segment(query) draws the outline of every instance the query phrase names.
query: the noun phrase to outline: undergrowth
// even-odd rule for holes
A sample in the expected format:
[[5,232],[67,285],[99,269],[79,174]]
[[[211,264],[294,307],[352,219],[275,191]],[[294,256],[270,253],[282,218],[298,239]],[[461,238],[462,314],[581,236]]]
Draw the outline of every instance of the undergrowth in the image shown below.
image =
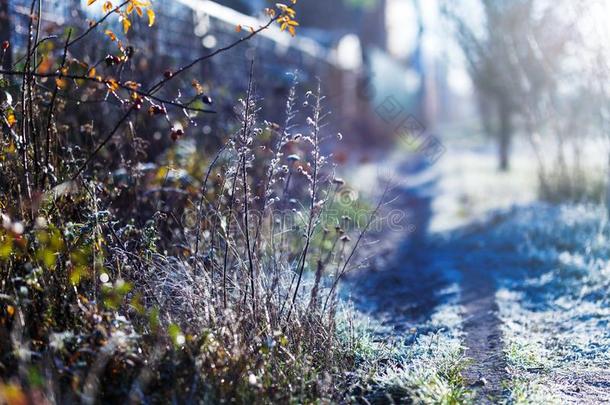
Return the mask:
[[402,341],[397,341],[384,350],[378,350],[374,361],[369,361],[363,369],[369,370],[370,375],[367,399],[374,403],[458,404],[466,404],[474,402],[474,394],[463,379],[462,372],[467,366],[469,361],[464,352],[464,348],[461,343],[461,324],[458,305],[448,304],[438,309],[432,316],[431,320],[412,331],[413,335],[407,337]]
[[[105,8],[105,15],[78,34],[69,29],[60,37],[45,38],[56,46],[41,48],[35,10],[31,10],[29,44],[10,71],[1,71],[2,129],[0,164],[0,302],[0,396],[9,402],[250,403],[297,403],[339,401],[351,390],[344,375],[375,354],[368,337],[345,330],[349,316],[338,319],[338,281],[358,264],[358,247],[381,205],[372,208],[363,216],[360,208],[336,207],[347,186],[336,175],[332,157],[324,154],[323,144],[330,135],[325,128],[324,99],[320,83],[302,96],[296,77],[285,104],[284,123],[262,121],[253,63],[243,78],[247,86],[235,109],[235,120],[226,119],[215,149],[203,151],[190,139],[211,111],[212,101],[189,68],[215,55],[200,57],[187,66],[166,70],[157,82],[150,82],[150,72],[142,72],[137,49],[113,32],[105,31],[114,50],[106,56],[98,49],[81,55],[72,44],[94,40],[96,30],[117,13],[127,33],[135,2],[127,1],[115,8]],[[279,3],[266,24],[217,52],[239,45],[276,21],[294,28],[294,10]],[[365,219],[354,226],[354,213]],[[46,60],[47,71],[40,69],[40,60]],[[159,133],[169,134],[158,143]]]

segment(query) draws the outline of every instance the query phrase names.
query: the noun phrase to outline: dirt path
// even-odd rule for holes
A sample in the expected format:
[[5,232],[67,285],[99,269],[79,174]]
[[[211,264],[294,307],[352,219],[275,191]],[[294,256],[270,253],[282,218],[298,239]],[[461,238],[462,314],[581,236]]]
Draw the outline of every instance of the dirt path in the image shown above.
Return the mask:
[[[455,281],[455,275],[449,274],[452,270],[460,274],[460,303],[464,309],[464,345],[470,361],[464,375],[467,385],[477,391],[477,403],[491,403],[502,395],[502,383],[508,379],[502,344],[501,323],[497,315],[498,309],[495,298],[496,286],[491,274],[484,272],[490,268],[481,263],[470,263],[459,238],[448,243],[431,243],[428,239],[428,227],[433,215],[432,207],[435,184],[431,182],[415,188],[400,188],[393,208],[407,210],[413,230],[396,249],[393,259],[376,272],[374,268],[355,284],[360,287],[362,308],[375,313],[398,332],[426,320],[434,312],[435,308],[448,300],[449,296],[441,296],[437,293]],[[414,169],[404,171],[417,173],[420,168],[416,164]]]
[[[493,403],[498,401],[503,392],[503,384],[509,377],[507,372],[502,339],[501,322],[498,316],[498,308],[495,297],[496,289],[496,282],[492,274],[496,266],[485,263],[470,261],[467,252],[478,248],[469,238],[470,231],[464,233],[465,247],[459,237],[448,243],[435,244],[428,241],[428,226],[434,214],[432,208],[434,197],[429,192],[422,192],[422,186],[414,189],[404,189],[402,202],[411,212],[411,218],[415,219],[416,231],[410,235],[408,243],[410,248],[403,263],[402,272],[410,270],[404,263],[411,263],[411,267],[417,268],[417,274],[424,279],[431,274],[439,274],[440,278],[451,277],[448,273],[453,267],[461,274],[460,287],[460,302],[464,309],[463,324],[465,353],[470,362],[463,374],[467,385],[477,391],[477,403]],[[435,189],[435,185],[427,184],[423,187]],[[471,231],[477,233],[478,228],[475,224]]]
[[[608,260],[607,242],[610,226],[599,221],[606,216],[603,207],[565,205],[557,206],[531,201],[510,208],[494,207],[468,214],[455,223],[436,214],[435,210],[444,209],[445,199],[458,201],[463,188],[446,184],[448,173],[440,170],[429,176],[415,164],[395,168],[393,177],[404,180],[390,209],[407,210],[411,233],[402,232],[390,246],[375,256],[379,263],[353,281],[354,295],[359,301],[360,309],[386,322],[394,335],[414,336],[431,331],[425,323],[434,319],[440,307],[460,305],[461,309],[456,329],[470,361],[462,373],[466,386],[476,391],[476,403],[501,403],[512,397],[535,403],[568,403],[587,404],[610,403],[610,348],[607,264]],[[443,233],[431,233],[427,227],[431,222],[436,229],[444,229]]]
[[491,276],[483,271],[464,268],[462,272],[463,276],[461,302],[464,309],[464,315],[463,329],[465,334],[464,341],[467,357],[471,360],[463,374],[467,385],[477,390],[477,403],[496,403],[502,394],[502,383],[508,380],[502,342],[501,322],[498,316],[498,308],[495,298],[496,285]]

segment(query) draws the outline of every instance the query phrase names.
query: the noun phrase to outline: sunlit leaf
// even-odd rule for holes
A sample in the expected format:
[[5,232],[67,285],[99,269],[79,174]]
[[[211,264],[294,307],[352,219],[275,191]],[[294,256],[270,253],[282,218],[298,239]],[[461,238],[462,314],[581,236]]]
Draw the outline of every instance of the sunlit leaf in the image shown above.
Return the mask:
[[6,118],[8,123],[9,127],[13,127],[17,122],[17,120],[14,113],[11,111],[9,111]]
[[53,66],[53,61],[52,59],[48,57],[44,57],[41,62],[39,66],[38,71],[41,73],[46,73],[50,72]]
[[123,30],[125,34],[127,34],[131,26],[131,23],[129,19],[127,18],[123,18],[122,21]]
[[64,89],[67,87],[67,81],[63,78],[56,78],[55,81],[58,88],[63,90]]
[[113,92],[117,91],[120,87],[118,83],[115,79],[108,79],[106,82],[107,87]]
[[8,384],[0,383],[0,399],[2,399],[2,403],[11,404],[25,404],[29,403],[28,398],[20,386],[12,383]]
[[0,240],[0,259],[7,259],[11,254],[13,250],[13,238],[7,235],[3,241]]
[[168,330],[168,334],[172,340],[174,344],[174,345],[179,346],[183,345],[185,341],[185,338],[179,326],[173,323],[169,325]]
[[80,283],[81,279],[87,276],[87,271],[86,267],[82,266],[76,266],[71,272],[69,278],[70,283],[73,285],[77,285]]
[[124,83],[125,86],[133,90],[136,90],[141,87],[141,84],[138,83],[133,81],[128,81]]
[[102,9],[102,10],[104,13],[108,13],[113,10],[114,7],[112,2],[110,1],[106,1],[103,6]]
[[204,93],[204,89],[202,85],[195,79],[193,79],[191,83],[192,87],[196,90],[197,94],[200,95]]
[[54,267],[57,258],[56,253],[55,251],[48,249],[44,249],[39,255],[41,260],[47,268],[51,268]]
[[114,42],[117,38],[115,34],[111,31],[110,30],[106,30],[105,33],[110,39],[110,40]]
[[150,7],[147,11],[147,14],[149,22],[149,27],[154,25],[155,19],[155,13]]

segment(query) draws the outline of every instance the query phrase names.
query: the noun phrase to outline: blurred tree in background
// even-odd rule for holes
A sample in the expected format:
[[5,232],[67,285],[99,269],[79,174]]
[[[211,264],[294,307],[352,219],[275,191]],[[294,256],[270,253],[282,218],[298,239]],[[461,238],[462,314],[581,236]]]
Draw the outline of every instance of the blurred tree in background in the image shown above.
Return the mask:
[[481,0],[482,20],[480,24],[473,23],[471,12],[461,5],[445,1],[443,12],[455,25],[456,37],[465,57],[470,74],[476,89],[485,130],[498,140],[499,170],[508,170],[510,165],[510,150],[513,137],[519,123],[528,123],[528,130],[532,131],[538,120],[534,117],[540,110],[540,103],[555,97],[550,93],[555,91],[570,31],[568,22],[557,17],[555,3],[532,0],[518,0],[509,2],[493,0]]
[[540,198],[551,201],[605,201],[610,207],[610,191],[608,177],[608,163],[600,154],[600,145],[608,146],[608,113],[606,108],[609,92],[606,85],[609,75],[607,41],[607,23],[608,3],[603,1],[564,1],[530,0],[501,1],[497,0],[474,0],[467,3],[443,2],[443,13],[453,25],[458,43],[463,52],[475,88],[484,129],[498,141],[499,170],[509,169],[511,144],[516,133],[522,132],[530,142],[538,164]]

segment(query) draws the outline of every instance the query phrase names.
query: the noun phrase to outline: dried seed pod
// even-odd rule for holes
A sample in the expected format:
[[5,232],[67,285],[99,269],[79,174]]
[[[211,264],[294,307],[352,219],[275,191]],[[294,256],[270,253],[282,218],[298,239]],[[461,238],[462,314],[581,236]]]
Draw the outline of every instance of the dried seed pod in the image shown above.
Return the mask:
[[148,110],[148,114],[151,116],[160,115],[160,114],[164,114],[166,111],[162,106],[158,105],[152,105]]
[[110,67],[116,65],[120,63],[120,58],[114,55],[108,54],[105,58],[104,60],[107,66]]
[[184,136],[184,132],[183,129],[179,128],[177,129],[172,129],[171,134],[171,138],[173,141],[177,141],[180,138]]

